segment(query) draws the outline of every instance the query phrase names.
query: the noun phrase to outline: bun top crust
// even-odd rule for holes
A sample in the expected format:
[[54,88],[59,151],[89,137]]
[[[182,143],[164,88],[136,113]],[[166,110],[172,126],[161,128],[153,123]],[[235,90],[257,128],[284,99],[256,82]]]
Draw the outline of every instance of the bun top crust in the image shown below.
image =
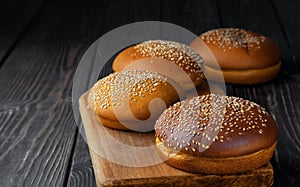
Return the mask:
[[[159,40],[149,40],[128,48],[122,51],[115,59],[112,67],[115,72],[121,71],[126,68],[129,64],[141,59],[151,58],[155,58],[164,59],[176,64],[190,77],[192,81],[199,80],[203,79],[204,76],[202,68],[204,63],[199,53],[192,48],[186,45],[179,43],[171,41]],[[156,67],[159,69],[160,67]]]
[[189,154],[204,157],[222,158],[247,155],[272,146],[276,142],[277,136],[277,127],[272,117],[267,113],[265,109],[253,102],[236,97],[214,95],[215,94],[200,96],[177,103],[167,109],[158,119],[155,126],[156,136],[167,148]]
[[[256,33],[242,29],[236,28],[220,28],[205,32],[199,36],[202,41],[206,44],[213,54],[217,60],[219,64],[221,69],[228,70],[241,70],[256,69],[260,69],[268,67],[273,66],[279,63],[281,58],[281,53],[279,48],[272,39]],[[209,59],[205,59],[205,55],[202,55],[205,61],[206,65],[214,68],[216,64]],[[190,45],[197,49],[197,45],[195,41]]]
[[[88,97],[88,107],[99,116],[106,119],[115,120],[123,120],[128,121],[133,120],[136,118],[140,120],[148,119],[151,115],[151,113],[149,109],[151,101],[158,98],[165,102],[167,107],[179,100],[179,94],[177,91],[181,92],[180,87],[166,77],[157,73],[153,72],[137,70],[127,70],[114,73],[100,80],[90,89]],[[158,103],[156,106],[154,102],[154,109],[152,114],[157,119],[164,109]],[[119,114],[117,119],[117,117],[115,113]]]

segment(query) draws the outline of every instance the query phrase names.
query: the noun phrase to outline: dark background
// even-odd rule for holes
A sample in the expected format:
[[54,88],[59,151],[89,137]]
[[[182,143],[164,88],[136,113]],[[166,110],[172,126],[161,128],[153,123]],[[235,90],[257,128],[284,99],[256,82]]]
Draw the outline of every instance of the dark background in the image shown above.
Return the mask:
[[252,100],[267,108],[276,120],[279,129],[278,146],[272,161],[275,172],[274,186],[300,186],[300,126],[299,122],[300,108],[300,76],[299,72],[300,62],[300,18],[299,13],[300,1],[272,0],[156,0],[149,1],[141,0],[8,0],[0,0],[0,156],[0,186],[95,186],[95,181],[87,146],[77,129],[73,116],[71,91],[73,78],[77,65],[85,51],[97,38],[113,29],[126,24],[138,21],[151,20],[163,21],[173,23],[183,27],[198,35],[210,29],[222,27],[240,27],[269,36],[279,45],[282,51],[282,68],[279,75],[273,80],[263,84],[248,86],[227,85],[227,94],[238,96]]

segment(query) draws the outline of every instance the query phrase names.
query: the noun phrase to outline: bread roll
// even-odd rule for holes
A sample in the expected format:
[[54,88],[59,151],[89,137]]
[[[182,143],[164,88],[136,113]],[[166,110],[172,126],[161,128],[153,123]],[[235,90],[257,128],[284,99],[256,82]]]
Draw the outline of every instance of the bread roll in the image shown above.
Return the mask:
[[153,130],[155,122],[159,115],[163,112],[165,108],[178,101],[182,93],[181,87],[167,77],[154,72],[138,70],[128,70],[120,72],[114,73],[98,81],[90,90],[88,96],[88,106],[94,113],[99,122],[108,127],[124,130],[147,131]]
[[202,71],[203,65],[203,61],[201,57],[195,50],[188,46],[183,44],[171,41],[157,40],[149,40],[141,43],[130,47],[122,51],[115,59],[113,63],[112,67],[115,72],[121,71],[125,69],[134,69],[147,70],[159,73],[169,77],[179,84],[183,88],[186,90],[192,89],[200,85],[204,76]]
[[[223,81],[218,74],[222,73],[224,77],[225,82],[236,84],[254,84],[268,81],[274,78],[279,72],[281,64],[281,53],[279,48],[272,39],[256,33],[242,29],[234,28],[221,28],[208,31],[202,34],[191,43],[191,47],[195,48],[203,58],[205,62],[205,75],[208,80]],[[210,52],[204,51],[202,45],[205,45],[209,48]]]
[[209,174],[229,174],[245,172],[260,167],[269,162],[275,150],[277,138],[277,127],[271,115],[268,114],[265,109],[250,101],[236,97],[222,96],[211,94],[196,97],[175,104],[164,111],[157,121],[155,126],[156,138],[156,144],[159,152],[168,164],[180,169],[191,172]]

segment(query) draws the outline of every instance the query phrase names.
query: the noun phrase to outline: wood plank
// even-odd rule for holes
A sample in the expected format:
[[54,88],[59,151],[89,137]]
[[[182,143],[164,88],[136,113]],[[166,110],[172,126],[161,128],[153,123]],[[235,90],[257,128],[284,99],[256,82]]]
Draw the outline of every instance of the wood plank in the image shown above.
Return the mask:
[[[1,116],[6,120],[1,125],[1,146],[0,165],[1,169],[0,174],[0,186],[31,186],[62,185],[69,158],[69,153],[73,143],[76,127],[73,123],[72,109],[69,102],[60,102],[49,106],[44,104],[36,105],[25,105],[3,111],[1,111]],[[37,108],[41,111],[36,113]]]
[[93,168],[88,147],[86,142],[81,135],[80,133],[77,138],[76,145],[72,159],[72,163],[68,180],[67,186],[73,187],[78,186],[78,187],[85,186],[89,187],[96,186],[96,182]]
[[291,174],[290,170],[294,170],[295,166],[286,160],[293,160],[295,163],[295,158],[299,153],[299,142],[297,137],[299,136],[299,120],[290,116],[298,116],[299,112],[298,107],[300,103],[300,99],[298,95],[299,91],[299,79],[297,67],[297,64],[290,51],[281,26],[276,17],[276,13],[273,9],[270,1],[233,1],[219,1],[219,7],[221,14],[221,21],[223,26],[238,27],[242,27],[269,36],[278,42],[283,52],[283,56],[282,60],[283,64],[281,71],[278,77],[271,81],[263,84],[248,86],[234,86],[234,92],[236,96],[238,96],[249,99],[267,108],[267,110],[275,117],[279,130],[279,135],[278,139],[277,150],[272,160],[275,174],[275,181],[274,186],[284,186],[293,185],[299,182],[299,174]]
[[[194,34],[199,35],[206,31],[211,29],[218,28],[221,26],[217,4],[216,0],[206,0],[202,1],[194,0],[188,0],[184,6],[183,7],[183,14],[179,16],[183,17],[183,22],[182,26],[188,29],[194,33]],[[171,15],[172,15],[176,14],[174,11]],[[165,7],[168,8],[167,4]]]
[[80,111],[92,160],[96,178],[97,186],[148,186],[152,185],[159,186],[239,186],[246,186],[250,185],[257,186],[270,186],[273,182],[273,170],[271,164],[262,167],[242,174],[228,175],[211,175],[195,174],[179,170],[172,167],[163,162],[156,151],[155,144],[155,136],[153,131],[148,133],[130,132],[123,131],[106,128],[97,122],[92,112],[87,109],[87,92],[79,100]]
[[[182,13],[179,17],[183,18],[178,20],[183,20],[183,23],[180,23],[180,21],[174,21],[181,25],[185,28],[186,28],[198,36],[203,33],[211,29],[219,28],[222,26],[220,20],[220,13],[219,13],[217,1],[213,0],[198,1],[196,0],[188,0],[185,4],[181,5],[183,9],[181,7]],[[229,95],[233,95],[233,89],[232,85],[228,84],[226,84],[226,93]],[[170,20],[174,20],[176,18],[173,16],[167,16],[166,14],[166,18]],[[175,13],[171,13],[169,14],[174,15]],[[179,10],[175,10],[176,13]],[[167,5],[163,7],[168,7]]]
[[300,21],[299,12],[300,2],[296,0],[293,0],[288,2],[281,0],[272,0],[273,6],[277,15],[277,18],[282,28],[284,35],[284,36],[288,42],[288,47],[291,51],[293,60],[298,62],[297,63],[298,71],[300,70],[300,62],[299,64],[300,56],[300,43],[299,45],[300,39],[299,33],[300,27]]
[[46,0],[30,0],[26,1],[18,0],[11,0],[7,1],[0,1],[0,59],[0,68],[6,56],[10,53],[16,43],[20,40],[26,31],[30,26],[32,22],[42,9],[46,2]]
[[135,9],[135,0],[129,0],[125,1],[121,0],[111,0],[113,1],[105,2],[101,5],[105,8],[106,12],[105,17],[101,18],[105,21],[103,23],[104,25],[103,29],[102,27],[103,33],[104,33],[108,32],[114,29],[123,25],[131,23],[135,21],[134,19]]
[[73,116],[71,92],[73,75],[80,57],[84,51],[100,32],[102,16],[105,12],[100,4],[96,5],[91,1],[55,1],[48,4],[21,41],[16,46],[14,50],[0,69],[0,116],[1,120],[0,127],[0,186],[62,186],[66,183],[68,178],[72,153],[77,130]]
[[[157,21],[161,20],[162,9],[162,5],[163,1],[161,0],[157,0],[147,1],[145,4],[145,1],[143,1],[135,0],[134,3],[133,12],[134,12],[133,16],[133,20],[134,22],[145,21]],[[177,0],[173,1],[176,2],[176,1]]]

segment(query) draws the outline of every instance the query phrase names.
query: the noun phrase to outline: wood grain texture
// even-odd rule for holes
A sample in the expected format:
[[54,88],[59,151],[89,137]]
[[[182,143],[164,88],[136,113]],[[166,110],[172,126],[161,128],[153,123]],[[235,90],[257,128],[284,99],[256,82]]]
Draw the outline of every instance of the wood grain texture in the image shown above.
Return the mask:
[[[300,170],[300,152],[299,105],[299,57],[299,21],[298,10],[300,5],[297,0],[287,2],[280,0],[256,1],[219,1],[211,0],[199,1],[195,0],[179,1],[157,1],[144,3],[136,0],[129,1],[115,0],[110,1],[102,0],[66,0],[62,1],[54,0],[36,1],[5,0],[0,2],[0,62],[5,60],[0,70],[0,186],[64,186],[94,186],[95,182],[91,162],[86,143],[76,129],[75,122],[72,115],[71,100],[71,94],[72,78],[78,62],[83,53],[91,43],[103,34],[117,27],[134,21],[151,20],[161,20],[177,24],[186,28],[198,35],[209,29],[225,26],[243,27],[269,36],[277,42],[283,51],[283,68],[279,76],[274,80],[265,84],[250,86],[237,86],[227,85],[227,93],[250,99],[264,106],[275,117],[279,127],[279,139],[276,153],[272,161],[275,171],[275,186],[299,186]],[[106,68],[104,74],[111,72],[111,68]]]
[[0,1],[0,59],[0,67],[6,58],[13,49],[15,44],[19,41],[30,26],[32,22],[36,17],[42,10],[44,5],[46,4],[46,0],[30,0],[26,1],[18,0],[11,0],[7,1]]
[[[72,134],[76,128],[73,123],[72,109],[69,102],[67,102],[53,104],[52,107],[43,105],[35,106],[20,106],[16,111],[8,112],[12,110],[7,110],[1,113],[7,118],[7,122],[3,124],[6,127],[1,130],[1,154],[0,159],[1,175],[0,186],[31,186],[62,185],[64,179],[66,168],[69,158],[69,152],[74,139],[74,134]],[[36,112],[37,108],[39,110],[43,110],[43,112]],[[59,115],[55,113],[59,111]]]
[[102,19],[104,20],[102,29],[104,33],[108,32],[118,27],[134,22],[135,8],[135,0],[129,0],[125,1],[121,0],[114,0],[110,1],[105,1],[102,5],[102,7],[106,10],[105,15]]
[[277,15],[277,19],[282,28],[284,36],[288,43],[288,47],[292,54],[292,59],[297,62],[297,69],[299,73],[300,67],[299,61],[300,57],[300,37],[299,33],[300,27],[300,18],[298,12],[299,12],[300,2],[296,0],[291,1],[287,2],[282,0],[272,0],[273,7]]
[[300,167],[299,162],[300,159],[299,154],[300,153],[299,144],[300,129],[299,128],[300,120],[295,116],[299,116],[300,97],[298,93],[300,88],[300,79],[299,75],[286,76],[284,75],[279,75],[279,77],[270,83],[254,86],[240,86],[235,88],[235,95],[254,101],[267,109],[276,121],[279,132],[276,152],[271,161],[274,168],[275,179],[274,186],[298,186],[295,184],[299,184],[299,179],[300,175],[299,170]]
[[288,73],[296,73],[297,68],[297,64],[291,57],[291,53],[289,49],[287,41],[285,40],[283,31],[277,19],[276,13],[273,8],[270,0],[263,1],[255,0],[251,1],[251,0],[242,1],[232,0],[227,2],[223,1],[219,1],[220,19],[221,17],[222,27],[235,27],[247,29],[267,36],[273,39],[279,46],[282,52],[282,59],[283,61],[282,66],[282,70]]
[[[183,26],[191,31],[198,36],[199,35],[211,29],[218,28],[221,26],[219,18],[219,14],[216,0],[206,0],[202,1],[194,0],[187,0],[185,5],[182,7],[184,7],[184,11],[182,15],[180,15],[184,18],[183,21]],[[174,12],[170,12],[171,15],[176,15],[176,13]],[[173,20],[176,19],[177,18],[172,18],[174,19],[169,21],[177,22]]]
[[[183,17],[183,23],[176,21],[175,17],[173,17],[173,21],[179,24],[182,24],[182,26],[188,29],[192,32],[197,36],[211,29],[219,28],[222,26],[220,21],[220,13],[218,8],[218,4],[216,0],[207,0],[201,1],[193,0],[189,0],[183,5],[182,5],[184,8],[181,16],[179,17]],[[226,86],[225,84],[226,89],[226,93],[229,95],[233,95],[233,89],[232,85],[227,84]],[[176,15],[175,11],[174,12],[169,14],[173,15]]]
[[[16,46],[0,70],[0,103],[0,114],[1,118],[0,129],[0,186],[64,186],[68,178],[73,147],[77,131],[72,111],[71,98],[72,79],[77,63],[85,49],[96,37],[99,33],[100,21],[92,16],[102,17],[102,9],[85,1],[51,1],[34,22],[22,40]],[[93,30],[87,29],[92,26],[97,25]],[[94,14],[89,14],[92,9]]]
[[[136,0],[134,1],[133,12],[133,20],[134,22],[143,21],[157,21],[161,20],[162,14],[162,8],[163,10],[162,3],[165,1],[159,0],[153,0],[150,2],[148,2]],[[172,2],[176,2],[176,0],[175,1]]]
[[70,175],[68,177],[68,181],[67,186],[73,187],[78,186],[78,187],[82,186],[93,187],[91,186],[96,186],[96,182],[95,178],[92,164],[88,148],[86,142],[81,135],[78,135],[75,150],[72,159],[72,163],[70,171]]
[[236,86],[235,84],[233,91],[235,96],[242,97],[256,102],[266,108],[273,116],[276,120],[279,131],[278,143],[276,152],[272,160],[275,172],[275,181],[274,186],[292,186],[299,182],[299,173],[286,171],[288,168],[294,171],[300,168],[298,164],[293,163],[299,163],[299,142],[297,140],[300,134],[299,127],[299,120],[290,116],[299,115],[298,107],[300,103],[298,94],[300,85],[297,67],[297,63],[293,57],[284,35],[284,31],[277,19],[277,14],[270,1],[236,1],[234,0],[229,2],[219,1],[219,6],[222,25],[226,26],[246,28],[273,38],[279,45],[283,53],[282,61],[283,65],[278,77],[271,81],[263,84],[248,86]]
[[[271,165],[269,164],[258,169],[241,174],[231,175],[212,175],[194,174],[176,169],[168,165],[159,158],[155,148],[155,139],[154,132],[143,133],[122,131],[106,128],[99,124],[91,111],[87,109],[87,92],[80,99],[79,103],[80,111],[92,160],[96,178],[97,186],[153,186],[240,186],[270,186],[273,182],[273,170]],[[142,151],[134,151],[142,147],[148,147]],[[133,149],[126,147],[123,145],[131,145]],[[141,164],[147,164],[143,167]],[[119,144],[121,141],[122,145]]]

